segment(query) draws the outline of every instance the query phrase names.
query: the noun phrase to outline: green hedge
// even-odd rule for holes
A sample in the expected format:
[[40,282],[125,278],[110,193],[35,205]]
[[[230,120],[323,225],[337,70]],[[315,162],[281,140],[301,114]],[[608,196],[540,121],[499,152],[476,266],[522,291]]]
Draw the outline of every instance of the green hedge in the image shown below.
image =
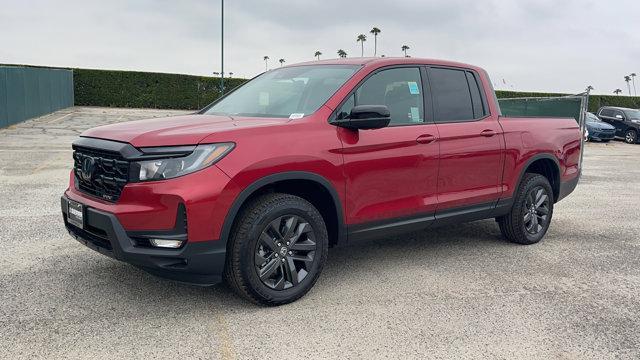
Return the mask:
[[[589,95],[589,112],[596,112],[601,106],[614,106],[630,108],[640,108],[640,97],[609,95]],[[523,92],[505,91],[497,90],[496,94],[498,98],[507,98],[530,97],[548,97],[565,96],[571,94],[553,93]]]
[[[85,106],[128,107],[141,108],[180,109],[198,109],[203,107],[219,97],[220,78],[176,74],[123,71],[79,69],[73,69],[74,75],[75,104]],[[597,95],[591,95],[589,103],[589,110],[595,112],[600,106],[617,106],[635,108],[640,108],[640,97]],[[495,91],[498,98],[562,96],[568,94],[556,93],[549,93],[502,91]],[[246,79],[232,78],[224,80],[226,89],[230,90],[246,81]]]
[[[134,108],[185,109],[198,109],[203,107],[219,97],[220,78],[176,74],[104,70],[74,69],[74,79],[75,104],[81,106],[127,107]],[[245,79],[231,78],[225,78],[225,88],[229,91],[246,81]]]

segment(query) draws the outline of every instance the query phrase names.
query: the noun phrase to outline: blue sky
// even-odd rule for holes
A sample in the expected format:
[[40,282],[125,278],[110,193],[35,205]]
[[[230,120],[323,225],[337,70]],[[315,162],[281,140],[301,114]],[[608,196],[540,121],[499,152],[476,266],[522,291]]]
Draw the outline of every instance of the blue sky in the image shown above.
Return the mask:
[[[360,56],[360,46],[355,39],[359,33],[366,33],[365,55],[373,55],[373,38],[368,32],[374,25],[382,29],[378,42],[378,54],[400,57],[402,44],[410,45],[409,54],[417,57],[442,58],[476,64],[488,69],[497,88],[530,91],[580,92],[588,85],[594,85],[596,93],[611,93],[616,87],[627,91],[623,76],[633,72],[640,74],[640,1],[510,0],[388,1],[375,0],[356,1],[313,0],[309,1],[251,0],[226,0],[225,70],[244,77],[251,77],[264,70],[263,55],[269,55],[271,67],[278,66],[277,60],[284,57],[288,64],[312,60],[315,50],[323,52],[322,58],[335,57],[337,49],[344,49],[351,56]],[[0,0],[0,32],[2,36],[0,63],[8,63],[167,72],[209,75],[220,68],[220,2],[215,0],[166,1],[162,0],[94,1]]]

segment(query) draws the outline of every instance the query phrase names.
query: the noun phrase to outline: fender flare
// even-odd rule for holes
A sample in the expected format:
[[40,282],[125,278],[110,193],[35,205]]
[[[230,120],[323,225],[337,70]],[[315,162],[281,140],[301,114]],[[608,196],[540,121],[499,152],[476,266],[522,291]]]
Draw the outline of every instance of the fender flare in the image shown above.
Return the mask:
[[[531,157],[527,161],[523,166],[517,181],[514,188],[514,193],[518,189],[525,174],[530,165],[534,162],[538,160],[545,159],[552,160],[556,166],[558,173],[558,188],[560,185],[560,165],[558,159],[553,154],[549,153],[540,153]],[[553,199],[556,200],[558,199]]]
[[328,191],[332,198],[334,206],[336,209],[337,223],[338,243],[342,243],[346,238],[346,233],[344,224],[343,209],[341,201],[331,182],[322,176],[315,173],[303,171],[290,171],[273,174],[263,177],[255,181],[240,192],[229,209],[225,217],[220,234],[220,241],[222,241],[225,247],[230,237],[233,224],[242,206],[251,195],[264,186],[285,180],[305,180],[312,181],[318,184]]

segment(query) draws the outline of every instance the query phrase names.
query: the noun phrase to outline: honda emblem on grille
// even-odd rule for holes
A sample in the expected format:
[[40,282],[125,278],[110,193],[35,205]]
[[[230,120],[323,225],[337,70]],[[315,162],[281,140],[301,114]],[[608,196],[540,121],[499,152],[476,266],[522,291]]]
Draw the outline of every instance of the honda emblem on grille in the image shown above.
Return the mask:
[[91,157],[85,157],[82,162],[80,172],[80,177],[85,181],[90,181],[92,178],[95,166],[95,160]]

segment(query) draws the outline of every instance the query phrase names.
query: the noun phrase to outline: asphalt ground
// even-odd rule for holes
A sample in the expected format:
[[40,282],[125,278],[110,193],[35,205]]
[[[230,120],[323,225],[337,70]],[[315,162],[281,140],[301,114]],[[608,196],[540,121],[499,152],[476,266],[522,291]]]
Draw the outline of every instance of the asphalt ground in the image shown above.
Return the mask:
[[583,176],[575,192],[556,205],[553,222],[545,239],[537,245],[521,246],[502,241],[496,222],[488,220],[332,249],[322,276],[308,295],[293,304],[274,308],[258,307],[235,296],[226,286],[196,287],[154,277],[134,267],[103,256],[79,244],[67,234],[62,223],[59,198],[67,184],[72,162],[70,144],[83,129],[108,123],[181,113],[177,111],[85,108],[72,108],[0,130],[0,335],[0,358],[197,358],[210,359],[367,358],[488,358],[511,359],[578,358],[583,359],[640,358],[640,158],[640,146],[619,142],[586,144]]

